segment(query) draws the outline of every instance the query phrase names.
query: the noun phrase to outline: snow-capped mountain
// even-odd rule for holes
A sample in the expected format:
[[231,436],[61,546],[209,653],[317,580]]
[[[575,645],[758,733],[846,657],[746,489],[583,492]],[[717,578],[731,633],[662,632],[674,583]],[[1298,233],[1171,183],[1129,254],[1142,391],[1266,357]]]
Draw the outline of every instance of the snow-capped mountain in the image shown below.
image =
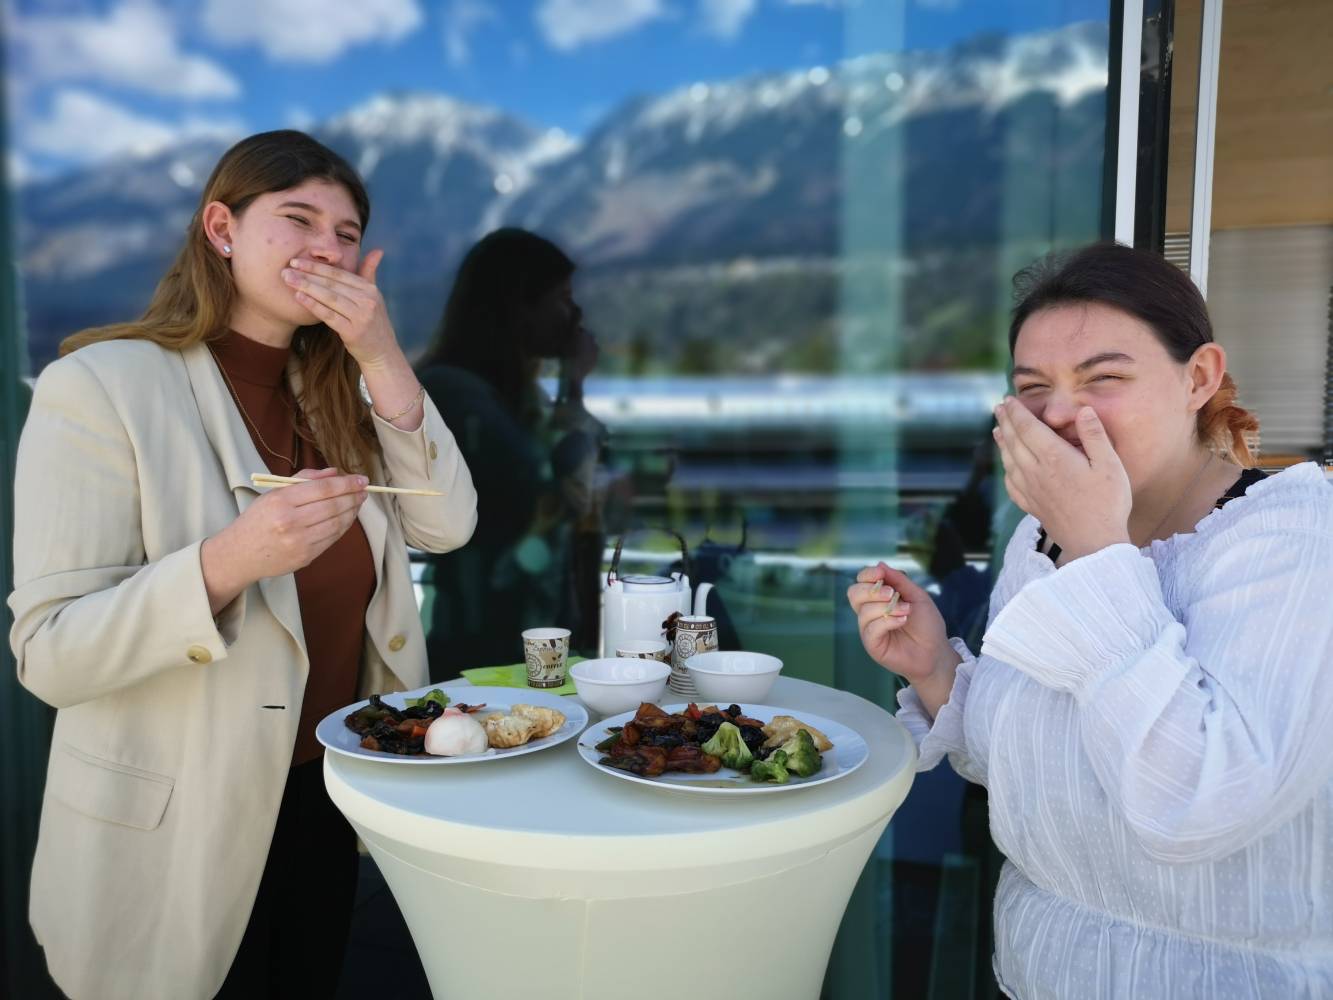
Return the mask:
[[[555,239],[590,273],[603,279],[685,267],[710,269],[709,282],[728,281],[726,263],[739,259],[836,260],[866,249],[937,258],[1020,240],[1096,233],[1104,130],[1107,45],[1105,25],[1074,25],[1057,31],[1011,38],[983,36],[951,50],[867,56],[833,66],[709,82],[627,102],[612,111],[580,141],[494,109],[427,94],[379,94],[310,131],[347,157],[365,175],[374,205],[368,243],[386,248],[384,283],[404,342],[420,346],[433,330],[458,258],[478,236],[500,224],[528,225]],[[39,364],[53,354],[57,339],[82,326],[131,316],[140,311],[177,246],[206,176],[226,144],[200,140],[154,156],[102,164],[77,175],[25,186],[19,192],[20,242],[32,351]]]
[[[377,95],[313,131],[316,136],[348,157],[369,186],[377,211],[382,205],[398,223],[432,218],[432,212],[440,207],[484,214],[492,204],[529,185],[540,167],[567,154],[576,144],[559,129],[539,129],[496,109],[467,104],[441,95],[414,94],[392,95]],[[479,220],[469,220],[469,228],[458,235],[463,239],[471,237]],[[477,186],[459,189],[460,180]]]
[[[582,149],[550,167],[513,206],[511,218],[562,239],[585,264],[723,259],[732,254],[828,254],[845,248],[844,213],[889,215],[896,200],[906,213],[902,231],[908,243],[973,242],[983,233],[994,233],[1001,202],[1015,186],[1046,182],[1072,166],[1100,171],[1107,50],[1105,26],[1087,24],[1018,39],[984,36],[952,51],[873,55],[826,67],[686,87],[622,107],[587,137]],[[1021,158],[1025,178],[1013,178],[1014,140],[1030,139],[1031,159]]]

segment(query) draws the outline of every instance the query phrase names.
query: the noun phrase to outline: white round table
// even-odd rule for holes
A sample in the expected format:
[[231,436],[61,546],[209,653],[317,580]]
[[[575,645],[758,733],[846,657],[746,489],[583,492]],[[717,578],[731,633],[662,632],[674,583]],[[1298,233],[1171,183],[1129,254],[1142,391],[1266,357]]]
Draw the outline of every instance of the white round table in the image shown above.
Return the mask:
[[883,709],[856,696],[807,682],[780,677],[765,702],[832,718],[858,731],[870,746],[867,763],[843,779],[806,789],[745,797],[692,794],[643,786],[599,772],[578,757],[574,740],[549,750],[490,764],[442,767],[393,766],[326,752],[323,772],[330,795],[366,844],[401,908],[435,996],[452,1000],[575,1000],[673,1000],[816,999],[847,900],[874,846],[911,785],[917,755],[908,732]]

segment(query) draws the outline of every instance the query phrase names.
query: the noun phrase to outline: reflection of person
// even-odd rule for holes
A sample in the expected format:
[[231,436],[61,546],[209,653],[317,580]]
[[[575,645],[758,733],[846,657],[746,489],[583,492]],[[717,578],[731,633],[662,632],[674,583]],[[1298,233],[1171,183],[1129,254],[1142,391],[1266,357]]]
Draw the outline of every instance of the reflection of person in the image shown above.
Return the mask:
[[968,478],[962,489],[937,518],[922,517],[917,537],[912,537],[914,525],[909,523],[908,538],[904,548],[915,556],[935,582],[937,591],[934,601],[942,616],[948,633],[962,637],[971,649],[978,645],[987,609],[991,581],[988,573],[967,561],[968,553],[984,549],[991,537],[994,454],[993,442],[987,437],[984,444],[975,449]]
[[[435,589],[429,638],[432,676],[439,680],[471,667],[510,663],[522,657],[520,631],[531,626],[571,627],[575,649],[596,643],[597,595],[585,585],[596,576],[602,551],[593,483],[605,430],[583,407],[583,382],[597,361],[597,344],[582,325],[582,313],[571,293],[572,261],[550,241],[521,229],[505,228],[487,235],[471,249],[460,264],[435,343],[418,366],[420,378],[440,405],[473,474],[483,512],[473,541],[465,548],[434,559],[431,571]],[[543,359],[562,360],[559,397],[553,402],[537,381]],[[596,550],[590,566],[579,572],[581,551]]]
[[[464,544],[475,520],[475,495],[454,440],[402,355],[373,279],[382,252],[360,253],[369,207],[361,182],[343,159],[299,132],[254,135],[228,150],[210,177],[182,248],[141,321],[76,334],[39,379],[18,455],[12,644],[23,684],[58,709],[33,876],[30,917],[55,981],[73,997],[171,997],[332,995],[340,970],[357,874],[354,834],[324,793],[315,723],[364,692],[418,686],[426,681],[425,648],[407,561],[407,544],[439,551]],[[313,480],[256,496],[249,475],[266,470]],[[366,480],[444,491],[444,498],[369,495]],[[362,376],[374,408],[359,397]]]
[[[992,835],[1008,860],[996,896],[996,974],[1010,995],[1025,997],[1333,996],[1333,909],[1323,889],[1333,860],[1333,840],[1320,834],[1333,818],[1333,761],[1326,738],[1333,721],[1333,614],[1333,492],[1309,463],[1268,477],[1251,468],[1243,434],[1258,424],[1239,407],[1201,297],[1185,275],[1154,254],[1103,244],[1033,273],[1011,325],[1015,393],[999,407],[997,433],[1011,498],[1028,513],[1008,546],[979,659],[947,634],[928,595],[883,564],[863,571],[849,591],[866,649],[878,662],[909,679],[899,715],[919,743],[923,770],[949,755],[957,771],[989,789]],[[892,588],[906,602],[890,609]]]

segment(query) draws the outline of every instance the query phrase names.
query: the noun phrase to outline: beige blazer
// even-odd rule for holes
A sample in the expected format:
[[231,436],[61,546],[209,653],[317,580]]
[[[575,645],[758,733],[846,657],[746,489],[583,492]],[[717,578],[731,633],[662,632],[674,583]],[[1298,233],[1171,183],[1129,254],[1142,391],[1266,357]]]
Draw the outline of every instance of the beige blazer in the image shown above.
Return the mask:
[[[206,348],[172,351],[139,340],[92,345],[48,366],[38,380],[17,456],[13,648],[22,684],[58,709],[32,878],[30,919],[56,983],[74,998],[209,998],[219,989],[239,945],[257,890],[289,767],[308,666],[293,575],[262,580],[213,618],[200,572],[199,544],[231,522],[257,495],[248,476],[265,468]],[[362,692],[418,687],[428,680],[424,637],[410,577],[406,545],[440,553],[464,545],[476,524],[476,493],[452,435],[429,398],[422,428],[408,434],[376,420],[386,467],[375,471],[396,485],[445,490],[445,499],[371,495],[358,514],[376,560],[377,586],[367,611]]]

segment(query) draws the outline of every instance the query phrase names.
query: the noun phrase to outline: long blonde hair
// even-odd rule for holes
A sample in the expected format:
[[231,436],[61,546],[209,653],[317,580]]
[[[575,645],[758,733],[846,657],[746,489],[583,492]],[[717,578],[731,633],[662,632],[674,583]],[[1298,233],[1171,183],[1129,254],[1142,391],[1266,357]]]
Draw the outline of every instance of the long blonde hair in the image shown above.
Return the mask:
[[[344,159],[303,132],[280,130],[253,135],[232,146],[221,158],[206,184],[178,255],[158,285],[144,315],[136,321],[85,329],[65,339],[60,346],[61,357],[96,342],[121,339],[143,339],[177,351],[223,337],[237,296],[229,263],[210,246],[203,228],[203,208],[213,201],[222,202],[239,216],[259,194],[287,190],[313,178],[342,185],[356,203],[363,231],[369,219],[369,200],[361,179]],[[360,370],[338,336],[323,323],[297,329],[291,347],[302,363],[301,408],[318,447],[328,462],[345,471],[369,473],[379,450],[369,410],[360,396]]]

